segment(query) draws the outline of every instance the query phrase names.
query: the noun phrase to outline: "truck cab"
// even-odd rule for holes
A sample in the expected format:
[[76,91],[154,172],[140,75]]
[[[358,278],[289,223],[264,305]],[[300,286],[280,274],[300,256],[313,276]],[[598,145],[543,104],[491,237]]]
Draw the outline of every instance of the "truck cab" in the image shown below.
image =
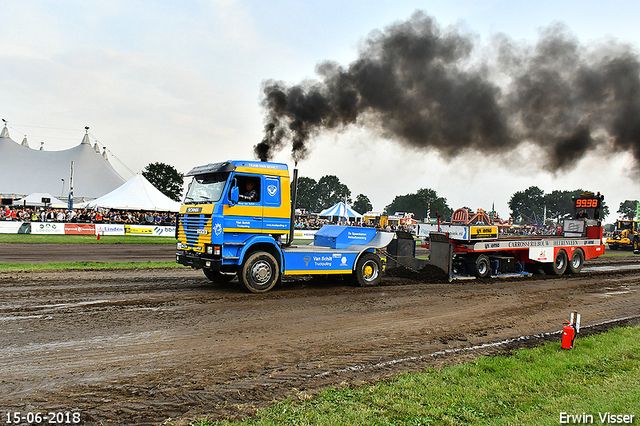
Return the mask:
[[215,282],[228,282],[237,276],[240,282],[247,290],[257,293],[268,291],[285,275],[328,274],[350,274],[361,285],[376,285],[381,278],[383,267],[381,258],[376,254],[376,249],[385,248],[393,238],[393,234],[377,232],[370,228],[326,226],[316,233],[313,245],[292,246],[293,231],[293,207],[290,175],[287,164],[252,161],[227,161],[195,167],[185,175],[193,177],[180,210],[176,228],[177,250],[176,261],[180,264],[203,270],[208,279]]

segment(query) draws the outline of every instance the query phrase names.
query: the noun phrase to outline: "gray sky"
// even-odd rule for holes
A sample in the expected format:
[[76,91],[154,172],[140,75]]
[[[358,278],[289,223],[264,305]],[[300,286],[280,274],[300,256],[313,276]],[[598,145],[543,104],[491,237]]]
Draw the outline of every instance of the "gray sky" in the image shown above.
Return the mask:
[[[584,47],[612,39],[630,45],[637,55],[640,38],[636,17],[640,16],[640,3],[636,1],[410,1],[222,1],[64,1],[5,0],[2,4],[3,23],[0,27],[0,116],[9,122],[11,137],[19,142],[25,134],[33,148],[45,141],[45,150],[67,149],[80,143],[86,125],[94,137],[136,173],[152,162],[165,162],[185,173],[194,165],[233,159],[253,159],[253,146],[262,139],[265,113],[260,107],[261,83],[269,78],[295,85],[306,79],[316,79],[315,66],[328,59],[346,67],[358,57],[358,50],[369,33],[408,19],[418,8],[434,18],[439,26],[471,33],[481,55],[497,34],[504,33],[516,43],[534,44],[543,28],[561,21]],[[317,179],[326,174],[336,175],[356,194],[363,193],[371,199],[375,210],[381,211],[395,196],[433,187],[452,207],[491,208],[492,203],[503,218],[509,217],[508,200],[514,192],[535,185],[546,191],[582,188],[602,192],[614,215],[621,201],[640,198],[638,179],[632,174],[633,158],[628,152],[612,156],[603,149],[592,151],[571,170],[553,173],[544,170],[536,147],[525,145],[503,156],[498,152],[468,152],[447,161],[435,150],[408,148],[367,128],[350,126],[338,132],[325,132],[311,139],[311,154],[299,163],[300,175]],[[275,156],[275,160],[294,166],[287,148]],[[112,157],[111,162],[127,180],[132,175]]]

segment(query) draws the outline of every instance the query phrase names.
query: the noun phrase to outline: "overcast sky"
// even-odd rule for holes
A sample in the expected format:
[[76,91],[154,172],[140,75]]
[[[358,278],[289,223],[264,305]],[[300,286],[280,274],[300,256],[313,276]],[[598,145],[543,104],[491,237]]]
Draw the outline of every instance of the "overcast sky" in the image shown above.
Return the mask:
[[[409,19],[416,10],[424,10],[444,30],[451,27],[471,35],[480,52],[501,32],[516,43],[534,44],[545,27],[560,22],[585,46],[614,40],[627,45],[637,54],[640,43],[640,1],[501,1],[481,0],[451,1],[259,1],[144,1],[128,0],[58,1],[4,0],[1,7],[0,44],[0,117],[8,120],[11,138],[19,142],[26,135],[31,146],[54,150],[70,148],[81,141],[85,126],[90,126],[91,135],[117,157],[109,159],[126,180],[132,176],[116,159],[136,173],[152,162],[165,162],[185,173],[195,165],[232,159],[253,159],[253,146],[262,140],[266,114],[260,105],[262,81],[272,79],[292,84],[319,78],[315,71],[318,64],[328,59],[346,67],[356,59],[363,42],[372,31]],[[324,132],[312,138],[310,155],[298,164],[300,175],[317,179],[327,174],[336,175],[351,189],[353,198],[361,192],[369,197],[377,211],[382,211],[395,197],[425,188],[435,189],[454,209],[463,206],[490,209],[493,203],[502,217],[509,217],[508,200],[514,192],[536,185],[547,192],[580,188],[603,192],[615,219],[619,204],[626,199],[640,199],[640,189],[631,153],[608,154],[605,150],[594,150],[570,170],[553,173],[544,170],[537,148],[525,145],[505,157],[494,151],[465,153],[446,160],[434,149],[410,149],[365,127],[351,126],[336,132]],[[274,159],[294,166],[288,149],[283,150]]]

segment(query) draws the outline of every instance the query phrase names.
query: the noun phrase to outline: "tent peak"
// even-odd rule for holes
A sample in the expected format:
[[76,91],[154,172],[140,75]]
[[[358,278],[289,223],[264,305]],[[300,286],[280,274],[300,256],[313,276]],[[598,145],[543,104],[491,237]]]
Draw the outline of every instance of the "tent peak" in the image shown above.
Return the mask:
[[82,140],[81,144],[91,145],[88,133],[89,127],[87,126],[85,126],[85,134]]
[[4,119],[1,120],[4,122],[4,128],[3,128],[1,133],[0,134],[0,138],[10,138],[7,126],[8,122]]

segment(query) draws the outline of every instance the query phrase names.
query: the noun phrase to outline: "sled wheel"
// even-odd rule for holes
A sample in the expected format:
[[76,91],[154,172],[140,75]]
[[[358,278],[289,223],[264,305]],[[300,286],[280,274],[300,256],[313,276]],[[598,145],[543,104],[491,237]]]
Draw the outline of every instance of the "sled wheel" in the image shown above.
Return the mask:
[[574,251],[571,260],[567,266],[567,272],[572,274],[576,274],[580,272],[584,264],[585,257],[583,251],[579,248]]
[[249,255],[243,263],[239,275],[240,281],[248,291],[255,293],[263,293],[272,289],[278,281],[280,272],[278,263],[272,254],[265,252],[257,251]]
[[476,276],[478,278],[485,278],[489,276],[491,272],[490,262],[488,257],[483,254],[479,254],[471,259],[467,264],[467,268],[470,275]]
[[225,284],[231,281],[237,275],[233,273],[225,273],[205,268],[203,268],[204,275],[212,282],[216,284]]
[[382,276],[382,267],[380,258],[376,254],[370,253],[364,253],[359,258],[356,265],[355,276],[358,285],[363,287],[366,286],[373,286],[380,283]]
[[567,269],[568,257],[564,250],[560,250],[557,254],[553,263],[549,264],[545,264],[545,272],[550,275],[562,275],[565,271]]
[[610,244],[608,245],[609,249],[613,250],[617,250],[618,248],[618,246],[616,245]]

